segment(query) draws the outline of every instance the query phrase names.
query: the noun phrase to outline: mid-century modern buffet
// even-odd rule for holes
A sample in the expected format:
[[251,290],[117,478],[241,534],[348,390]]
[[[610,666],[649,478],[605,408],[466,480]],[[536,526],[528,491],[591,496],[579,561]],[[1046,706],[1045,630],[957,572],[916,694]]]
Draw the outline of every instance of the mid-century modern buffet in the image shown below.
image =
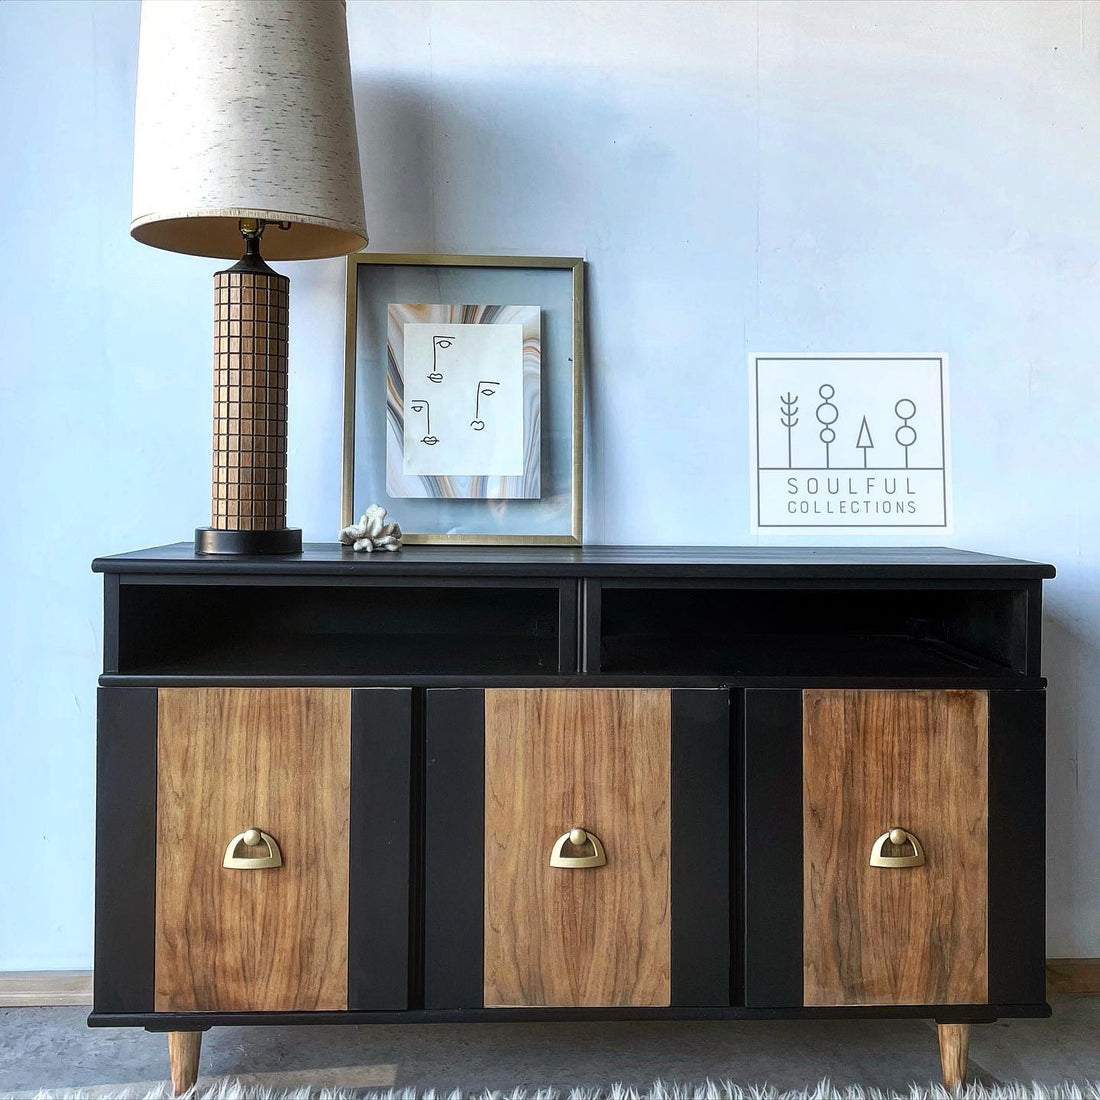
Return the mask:
[[202,1030],[225,1024],[535,1020],[923,1017],[937,1021],[945,1082],[962,1082],[971,1023],[1044,1015],[1044,682],[1040,674],[1041,585],[1051,566],[948,549],[413,548],[366,556],[318,544],[289,557],[202,557],[183,544],[98,559],[105,582],[105,657],[99,700],[94,1026],[132,1025],[167,1032],[176,1091],[195,1081]]

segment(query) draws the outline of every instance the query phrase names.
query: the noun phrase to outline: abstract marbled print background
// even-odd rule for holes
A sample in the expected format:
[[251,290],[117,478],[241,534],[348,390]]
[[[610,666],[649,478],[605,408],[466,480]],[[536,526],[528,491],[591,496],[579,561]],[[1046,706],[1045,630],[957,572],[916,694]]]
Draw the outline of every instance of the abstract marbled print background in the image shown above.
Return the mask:
[[[529,306],[421,304],[395,303],[387,306],[386,423],[386,489],[389,496],[470,499],[539,499],[541,491],[541,310]],[[407,323],[436,324],[521,324],[523,331],[523,427],[524,447],[523,474],[518,476],[415,475],[404,471],[405,420],[405,379],[402,330]]]

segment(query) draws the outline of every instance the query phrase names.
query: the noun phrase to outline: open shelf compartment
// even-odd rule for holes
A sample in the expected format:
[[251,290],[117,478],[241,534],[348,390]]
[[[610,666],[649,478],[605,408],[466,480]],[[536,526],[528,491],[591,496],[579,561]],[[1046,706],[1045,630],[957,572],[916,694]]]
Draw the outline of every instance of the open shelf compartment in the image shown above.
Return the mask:
[[122,584],[119,595],[118,672],[123,675],[238,677],[323,676],[328,677],[529,674],[571,671],[559,668],[560,590],[555,583],[492,586],[423,584],[395,586],[306,584],[299,585],[150,583]]
[[1021,588],[781,587],[702,585],[698,587],[607,584],[602,585],[599,635],[600,671],[607,674],[728,676],[857,677],[893,676],[960,677],[1023,675],[1026,671],[1026,591]]

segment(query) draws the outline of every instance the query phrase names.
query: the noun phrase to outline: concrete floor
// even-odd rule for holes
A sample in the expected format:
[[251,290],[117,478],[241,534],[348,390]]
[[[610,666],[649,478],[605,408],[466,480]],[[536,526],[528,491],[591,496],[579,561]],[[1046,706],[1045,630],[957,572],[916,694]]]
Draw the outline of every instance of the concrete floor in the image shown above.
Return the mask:
[[[890,1089],[939,1080],[937,1044],[930,1024],[922,1021],[816,1021],[812,1022],[517,1024],[220,1028],[204,1036],[200,1085],[222,1076],[277,1088],[338,1086],[360,1088],[404,1087],[473,1090],[547,1086],[649,1085],[656,1079],[683,1083],[730,1079],[741,1085],[767,1082],[782,1088],[806,1087],[828,1077],[838,1087],[855,1084]],[[0,1095],[46,1088],[154,1083],[167,1076],[166,1038],[134,1029],[87,1029],[84,1008],[0,1009]],[[974,1027],[971,1049],[971,1081],[1100,1081],[1100,998],[1053,998],[1054,1019],[1002,1022]]]

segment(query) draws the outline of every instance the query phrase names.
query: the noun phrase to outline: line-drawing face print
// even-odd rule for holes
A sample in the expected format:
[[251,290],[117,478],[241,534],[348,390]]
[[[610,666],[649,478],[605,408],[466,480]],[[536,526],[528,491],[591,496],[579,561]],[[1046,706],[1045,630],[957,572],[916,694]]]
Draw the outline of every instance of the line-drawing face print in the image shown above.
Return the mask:
[[429,446],[433,446],[441,441],[431,433],[429,402],[415,398],[410,404],[410,410],[418,414],[422,412],[425,417],[425,434],[419,441]]
[[539,461],[542,444],[540,390],[541,369],[540,308],[392,303],[387,308],[387,392],[386,483],[391,496],[497,500],[540,498]]
[[443,382],[443,375],[438,369],[437,360],[438,350],[450,348],[453,344],[454,340],[454,336],[436,335],[433,338],[432,361],[432,371],[427,376],[430,381],[437,384]]
[[475,417],[470,426],[479,432],[485,428],[485,423],[480,417],[480,396],[490,397],[496,393],[496,389],[486,388],[481,387],[496,387],[500,385],[498,381],[483,380],[479,380],[477,384],[475,396]]

